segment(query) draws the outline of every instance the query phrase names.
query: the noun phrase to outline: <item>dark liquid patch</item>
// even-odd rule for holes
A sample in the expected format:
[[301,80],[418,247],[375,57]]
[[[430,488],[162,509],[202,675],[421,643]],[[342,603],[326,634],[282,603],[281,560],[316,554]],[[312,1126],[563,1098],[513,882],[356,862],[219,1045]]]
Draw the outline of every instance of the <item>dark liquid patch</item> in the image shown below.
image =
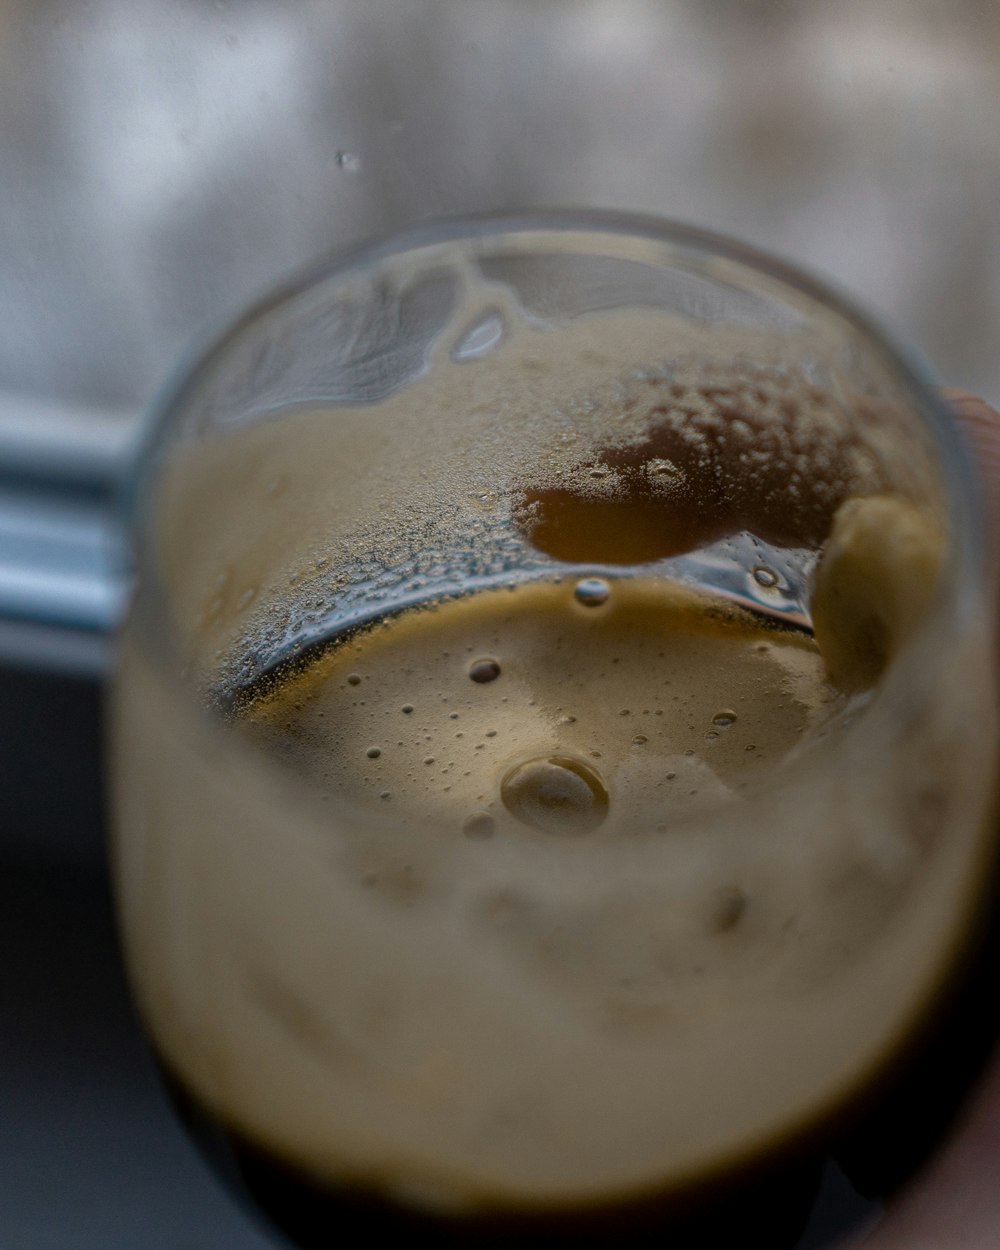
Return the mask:
[[591,458],[547,481],[543,478],[525,486],[515,504],[515,523],[535,548],[566,562],[633,565],[687,554],[745,529],[775,546],[819,549],[829,532],[835,510],[849,493],[872,490],[876,482],[854,483],[858,447],[844,431],[843,415],[835,438],[830,419],[822,420],[823,406],[831,402],[813,388],[804,395],[784,392],[775,378],[749,392],[738,384],[706,386],[690,392],[661,379],[644,381],[622,407],[641,412],[646,421],[646,437],[629,445],[606,445]]
[[740,1244],[750,1228],[772,1250],[792,1250],[800,1240],[820,1181],[821,1157],[810,1149],[787,1150],[750,1164],[735,1177],[708,1179],[681,1194],[651,1190],[598,1202],[527,1205],[519,1208],[486,1205],[452,1216],[412,1206],[373,1185],[346,1182],[341,1186],[326,1186],[268,1149],[213,1118],[166,1067],[161,1069],[175,1106],[210,1165],[237,1193],[249,1197],[271,1222],[304,1250],[321,1250],[383,1235],[393,1244],[415,1243],[471,1250],[517,1246],[521,1250],[608,1250],[625,1246],[643,1250],[695,1250]]

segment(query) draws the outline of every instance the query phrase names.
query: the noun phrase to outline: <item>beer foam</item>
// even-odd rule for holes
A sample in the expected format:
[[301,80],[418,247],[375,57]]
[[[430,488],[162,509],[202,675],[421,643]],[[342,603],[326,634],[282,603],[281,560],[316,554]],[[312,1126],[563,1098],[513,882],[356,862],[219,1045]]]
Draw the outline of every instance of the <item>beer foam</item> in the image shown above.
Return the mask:
[[845,500],[835,515],[832,531],[817,570],[811,609],[816,635],[832,678],[841,689],[853,690],[871,688],[926,615],[938,586],[944,554],[944,539],[940,527],[926,511],[896,498],[877,496]]
[[[456,328],[474,323],[484,304],[502,318],[506,331],[492,351],[471,359],[452,357],[458,328],[444,334],[424,374],[377,404],[286,410],[215,434],[178,453],[163,486],[160,556],[180,636],[189,640],[189,659],[226,684],[254,678],[253,657],[266,664],[307,633],[484,581],[537,574],[561,562],[634,564],[746,528],[785,546],[819,547],[845,498],[889,492],[932,509],[940,493],[931,451],[906,424],[907,414],[872,374],[869,395],[850,394],[836,353],[819,332],[801,334],[801,364],[783,363],[784,341],[750,326],[694,325],[664,312],[628,310],[547,328],[529,324],[491,288],[471,291],[455,316]],[[564,529],[581,533],[567,551],[540,526],[539,508],[569,499],[586,505],[569,511]]]

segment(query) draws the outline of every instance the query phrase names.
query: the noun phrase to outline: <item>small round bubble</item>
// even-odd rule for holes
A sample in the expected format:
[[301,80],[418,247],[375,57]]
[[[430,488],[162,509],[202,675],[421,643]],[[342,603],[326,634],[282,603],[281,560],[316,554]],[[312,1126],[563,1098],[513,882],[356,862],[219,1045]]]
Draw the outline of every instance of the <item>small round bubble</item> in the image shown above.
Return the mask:
[[463,822],[462,830],[465,835],[472,839],[482,839],[490,837],[494,834],[496,826],[494,818],[487,812],[478,812],[471,815]]
[[767,589],[772,589],[778,586],[779,576],[775,570],[766,565],[756,565],[752,571],[752,575],[756,583],[761,587]]
[[574,593],[577,602],[586,607],[597,607],[606,603],[610,596],[611,590],[610,585],[605,579],[594,577],[579,579],[575,586]]
[[493,681],[500,676],[501,669],[497,660],[491,657],[482,657],[472,662],[469,667],[468,674],[471,680],[479,684],[484,684]]

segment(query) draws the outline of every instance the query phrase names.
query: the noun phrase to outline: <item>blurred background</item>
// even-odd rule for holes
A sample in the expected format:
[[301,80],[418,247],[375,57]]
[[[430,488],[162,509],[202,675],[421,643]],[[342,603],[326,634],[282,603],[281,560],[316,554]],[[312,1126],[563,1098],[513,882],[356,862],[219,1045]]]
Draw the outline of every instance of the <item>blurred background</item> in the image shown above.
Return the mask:
[[[164,1105],[127,1005],[118,965],[103,863],[99,681],[108,664],[108,635],[122,603],[117,530],[109,502],[127,465],[138,419],[182,358],[268,286],[322,252],[428,217],[471,210],[581,205],[656,213],[735,235],[817,272],[854,297],[946,381],[1000,401],[1000,6],[987,0],[419,0],[0,0],[0,784],[0,922],[6,929],[0,972],[0,1244],[12,1250],[204,1250],[274,1246],[207,1177]],[[810,1238],[819,1246],[827,1213],[849,1201],[834,1179]]]

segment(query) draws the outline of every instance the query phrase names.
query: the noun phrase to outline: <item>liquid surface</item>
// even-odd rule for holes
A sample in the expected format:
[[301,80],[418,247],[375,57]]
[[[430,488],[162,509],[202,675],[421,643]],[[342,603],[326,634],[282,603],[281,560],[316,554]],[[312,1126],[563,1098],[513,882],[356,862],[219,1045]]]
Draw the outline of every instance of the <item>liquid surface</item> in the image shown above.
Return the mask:
[[481,592],[391,617],[343,642],[319,646],[264,683],[239,718],[261,744],[329,795],[380,806],[388,820],[471,836],[587,833],[605,839],[670,829],[706,807],[754,792],[767,782],[770,772],[845,702],[825,681],[820,653],[807,635],[765,623],[664,580],[579,578]]

